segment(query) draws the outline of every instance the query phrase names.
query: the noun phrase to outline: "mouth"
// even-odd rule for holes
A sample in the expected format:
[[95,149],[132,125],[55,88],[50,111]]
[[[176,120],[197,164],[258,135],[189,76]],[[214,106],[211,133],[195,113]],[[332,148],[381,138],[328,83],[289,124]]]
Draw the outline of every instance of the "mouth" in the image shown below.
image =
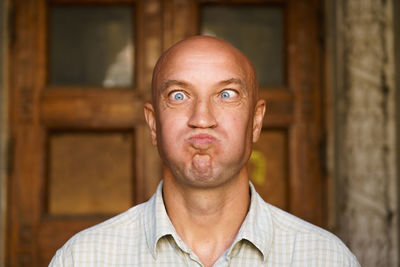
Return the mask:
[[211,145],[217,142],[218,140],[214,136],[204,133],[200,133],[202,134],[197,134],[190,137],[187,140],[190,144],[197,148],[206,148]]

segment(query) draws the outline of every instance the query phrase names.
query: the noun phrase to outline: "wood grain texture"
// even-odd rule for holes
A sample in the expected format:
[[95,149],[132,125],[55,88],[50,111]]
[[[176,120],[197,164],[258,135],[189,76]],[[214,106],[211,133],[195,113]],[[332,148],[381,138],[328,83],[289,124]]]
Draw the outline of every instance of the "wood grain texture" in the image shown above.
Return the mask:
[[55,129],[60,128],[106,129],[125,128],[132,128],[140,123],[144,123],[143,108],[143,102],[140,95],[133,90],[116,90],[63,88],[65,89],[49,89],[44,91],[42,95],[40,105],[41,121],[46,127]]
[[290,136],[291,142],[290,146],[291,194],[291,211],[302,218],[320,226],[324,225],[324,209],[323,178],[321,170],[320,146],[322,142],[321,131],[322,124],[321,119],[321,85],[320,80],[321,60],[318,36],[318,13],[318,1],[309,1],[305,0],[297,1],[292,0],[288,5],[288,24],[297,26],[288,29],[288,57],[289,63],[288,68],[289,88],[294,92],[294,122],[290,130]]
[[[318,0],[225,1],[165,0],[134,1],[128,0],[59,0],[44,1],[14,0],[15,16],[15,38],[10,49],[11,135],[15,141],[14,170],[10,182],[8,214],[7,261],[8,266],[46,266],[57,248],[76,232],[105,219],[102,215],[49,216],[46,210],[46,171],[50,158],[46,145],[51,131],[90,131],[94,133],[106,130],[113,131],[133,130],[134,134],[133,149],[135,178],[133,191],[137,203],[147,200],[153,193],[161,177],[161,162],[156,149],[151,145],[148,130],[143,117],[143,104],[151,99],[151,79],[153,66],[163,51],[175,42],[199,32],[199,15],[204,4],[240,5],[245,4],[280,5],[284,10],[285,18],[286,84],[280,88],[262,88],[259,96],[267,101],[267,113],[263,123],[264,142],[257,144],[260,150],[265,148],[271,155],[273,150],[279,149],[279,157],[272,167],[278,178],[271,180],[270,187],[258,189],[266,194],[278,186],[280,191],[286,194],[283,198],[276,197],[282,207],[306,220],[319,225],[324,225],[324,182],[321,170],[320,146],[323,142],[321,134],[322,122],[321,87],[320,83],[321,59],[318,32],[319,23],[317,16]],[[135,5],[136,88],[115,88],[111,90],[98,88],[70,87],[48,87],[48,7],[56,5],[65,6],[79,4],[91,6],[104,5]],[[269,140],[279,140],[279,147],[268,147]],[[279,177],[286,180],[280,184]],[[103,153],[100,145],[98,152]]]

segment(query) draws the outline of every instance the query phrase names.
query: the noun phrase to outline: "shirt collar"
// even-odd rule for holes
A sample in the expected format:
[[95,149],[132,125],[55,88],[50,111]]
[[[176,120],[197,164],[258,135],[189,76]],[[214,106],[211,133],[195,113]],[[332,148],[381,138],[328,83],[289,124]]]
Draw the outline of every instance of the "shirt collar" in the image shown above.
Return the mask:
[[[249,210],[243,223],[231,247],[228,249],[227,254],[230,255],[235,245],[242,240],[246,240],[250,242],[260,251],[263,256],[263,262],[267,259],[272,244],[273,234],[273,226],[271,216],[268,207],[265,208],[264,202],[255,189],[251,181],[249,184],[250,188],[251,198]],[[147,244],[152,255],[156,260],[157,254],[157,243],[163,236],[171,235],[179,247],[185,252],[190,253],[190,250],[177,234],[175,229],[167,214],[163,199],[162,192],[163,181],[161,181],[157,188],[156,192],[146,204],[147,204],[143,219]]]
[[272,246],[273,237],[274,233],[272,219],[268,206],[266,206],[264,201],[256,191],[254,185],[250,182],[249,182],[251,197],[250,205],[249,210],[243,223],[232,245],[228,251],[228,255],[232,254],[232,250],[236,244],[242,240],[246,240],[253,244],[261,253],[263,257],[263,261],[266,261],[269,253]]
[[143,219],[143,223],[145,230],[146,239],[148,247],[155,260],[157,257],[157,244],[160,239],[165,236],[171,235],[174,239],[178,246],[184,251],[189,253],[189,248],[184,243],[178,235],[172,223],[169,218],[164,204],[163,197],[162,193],[163,181],[161,181],[158,186],[156,192],[147,203],[144,214]]

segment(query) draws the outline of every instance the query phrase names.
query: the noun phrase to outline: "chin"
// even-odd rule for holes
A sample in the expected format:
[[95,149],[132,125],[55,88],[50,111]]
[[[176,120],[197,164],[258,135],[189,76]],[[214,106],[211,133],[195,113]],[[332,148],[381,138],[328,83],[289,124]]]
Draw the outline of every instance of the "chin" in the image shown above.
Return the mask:
[[186,184],[192,187],[205,189],[206,188],[214,188],[222,185],[232,180],[232,177],[226,176],[222,174],[223,173],[218,174],[214,172],[204,173],[191,172],[184,175],[186,176],[182,178]]

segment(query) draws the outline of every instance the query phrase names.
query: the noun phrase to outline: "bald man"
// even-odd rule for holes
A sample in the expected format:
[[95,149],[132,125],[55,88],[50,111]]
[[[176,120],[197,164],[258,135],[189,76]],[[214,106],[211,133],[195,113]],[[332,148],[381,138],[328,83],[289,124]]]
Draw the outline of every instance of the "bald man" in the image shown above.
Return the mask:
[[163,176],[156,192],[150,200],[127,211],[103,223],[76,234],[55,255],[50,266],[246,266],[359,266],[355,257],[338,238],[328,232],[308,223],[264,202],[249,181],[246,165],[251,154],[252,144],[258,140],[265,111],[265,101],[259,99],[256,76],[253,65],[243,53],[224,41],[211,37],[195,36],[175,44],[162,55],[155,66],[152,83],[152,103],[146,103],[144,109],[145,117],[150,130],[152,144],[157,147],[163,162]]

